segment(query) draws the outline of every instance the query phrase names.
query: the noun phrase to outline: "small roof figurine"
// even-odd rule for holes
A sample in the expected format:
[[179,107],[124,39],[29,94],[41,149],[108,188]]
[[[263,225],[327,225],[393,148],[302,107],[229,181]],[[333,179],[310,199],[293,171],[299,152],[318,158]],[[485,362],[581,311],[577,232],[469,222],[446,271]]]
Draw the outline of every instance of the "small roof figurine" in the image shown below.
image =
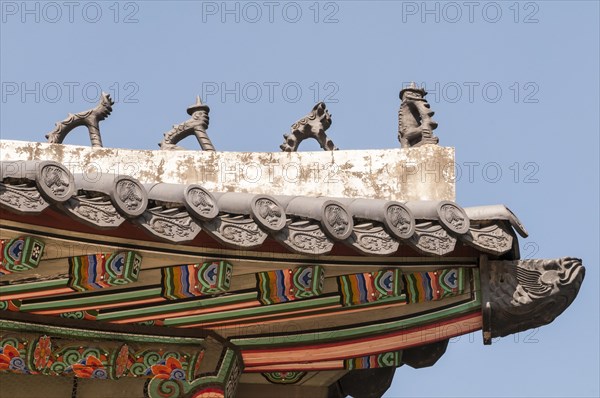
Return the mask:
[[187,112],[190,116],[194,113],[198,111],[204,111],[209,112],[210,108],[206,105],[202,103],[200,96],[197,96],[196,101],[196,103],[192,105],[187,108]]
[[415,82],[411,82],[409,85],[401,90],[399,95],[400,99],[403,99],[403,96],[405,92],[409,92],[417,94],[421,97],[425,97],[427,94],[426,90],[424,88],[420,88],[416,86]]

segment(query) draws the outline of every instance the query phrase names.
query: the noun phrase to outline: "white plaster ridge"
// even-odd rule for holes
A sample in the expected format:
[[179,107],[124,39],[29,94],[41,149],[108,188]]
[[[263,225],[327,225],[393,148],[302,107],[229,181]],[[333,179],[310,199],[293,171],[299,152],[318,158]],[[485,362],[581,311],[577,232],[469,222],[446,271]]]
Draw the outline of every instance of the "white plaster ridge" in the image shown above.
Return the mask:
[[403,201],[414,200],[455,200],[454,165],[454,148],[429,145],[407,149],[322,151],[316,152],[225,152],[142,150],[91,147],[6,140],[0,140],[0,161],[36,160],[52,160],[62,163],[73,173],[82,173],[92,181],[102,174],[128,174],[145,183],[163,182],[184,184],[197,183],[214,192],[242,192],[287,195],[324,196],[352,198],[372,198]]

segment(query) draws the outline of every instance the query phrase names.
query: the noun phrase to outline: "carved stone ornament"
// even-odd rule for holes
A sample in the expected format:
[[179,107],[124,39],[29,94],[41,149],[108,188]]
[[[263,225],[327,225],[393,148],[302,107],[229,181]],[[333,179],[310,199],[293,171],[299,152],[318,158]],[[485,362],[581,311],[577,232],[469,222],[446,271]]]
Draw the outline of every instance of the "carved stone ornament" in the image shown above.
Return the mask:
[[145,210],[148,202],[147,195],[145,190],[138,181],[128,177],[119,177],[115,184],[113,199],[115,206],[122,214],[128,217],[136,217],[141,215]]
[[497,224],[490,225],[483,227],[479,227],[471,226],[467,234],[461,235],[460,234],[459,239],[483,252],[495,255],[501,255],[511,250],[513,243],[513,236],[502,226],[502,222]]
[[393,203],[386,207],[385,216],[385,220],[384,222],[388,230],[400,239],[408,239],[414,234],[415,228],[415,219],[405,205]]
[[449,253],[454,250],[456,242],[456,238],[450,236],[446,230],[436,223],[430,222],[424,222],[426,223],[417,224],[414,235],[407,241],[411,246],[421,253],[429,255],[437,255],[441,256]]
[[204,231],[221,243],[236,248],[254,248],[258,247],[265,241],[267,234],[261,230],[253,219],[248,216],[237,216],[221,215],[211,221],[203,222]]
[[265,196],[256,196],[251,203],[251,212],[255,221],[262,227],[270,231],[279,231],[285,226],[286,222],[285,212],[282,206],[272,198]]
[[411,86],[405,88],[400,91],[400,99],[402,100],[398,115],[399,122],[398,131],[398,138],[403,148],[414,147],[426,144],[438,144],[439,140],[432,132],[439,126],[432,118],[434,114],[425,98],[427,92],[422,88],[417,88],[415,84],[411,82]]
[[311,138],[315,138],[323,150],[330,151],[338,149],[331,140],[327,136],[325,132],[332,124],[331,116],[326,108],[325,102],[318,102],[309,114],[292,125],[290,133],[284,135],[284,142],[280,147],[283,152],[296,152],[301,142],[306,139]]
[[353,222],[352,218],[342,205],[335,203],[329,203],[324,206],[322,219],[321,222],[325,232],[332,238],[336,240],[345,240],[352,234]]
[[63,207],[69,215],[78,220],[94,227],[105,229],[119,227],[126,219],[120,215],[115,208],[109,197],[105,195],[103,196],[89,197],[86,195],[78,195],[70,199]]
[[51,161],[6,161],[0,163],[0,172],[1,176],[0,187],[0,205],[11,211],[23,214],[37,214],[44,210],[50,203],[60,204],[68,200],[75,193],[75,185],[73,176],[62,164]]
[[90,110],[75,114],[71,114],[63,121],[56,123],[55,129],[46,136],[48,143],[62,143],[69,132],[75,128],[81,126],[87,126],[92,146],[93,147],[102,147],[99,123],[111,114],[114,102],[108,94],[102,92],[99,104],[94,108]]
[[[484,308],[484,336],[491,337],[500,337],[549,324],[571,304],[577,295],[585,274],[585,270],[580,259],[565,257],[565,258],[546,260],[539,259],[515,261],[489,261],[489,282],[482,281],[482,289],[487,289],[489,299]],[[482,271],[482,278],[486,275]]]
[[209,124],[209,116],[210,108],[201,102],[200,97],[197,97],[196,103],[188,108],[187,113],[192,117],[179,125],[174,125],[172,129],[165,133],[163,140],[159,143],[159,147],[164,150],[182,150],[183,148],[176,145],[180,141],[192,135],[196,137],[203,151],[216,151],[208,135],[207,131]]
[[375,225],[372,223],[364,223],[366,224],[355,225],[353,231],[348,240],[351,246],[360,252],[371,255],[389,255],[395,253],[399,247],[399,242],[392,238],[381,225]]
[[464,210],[454,203],[446,201],[442,201],[437,209],[440,223],[451,232],[458,234],[465,234],[469,229],[470,222]]
[[177,243],[191,241],[197,236],[201,229],[197,222],[193,220],[191,216],[185,211],[181,211],[177,208],[165,209],[161,206],[146,210],[140,217],[135,220],[137,223],[151,234],[162,239]]
[[212,194],[202,187],[198,185],[192,184],[187,187],[184,194],[185,200],[185,206],[189,213],[201,220],[206,221],[211,220],[218,216],[219,211],[215,199]]
[[36,179],[37,187],[44,198],[51,202],[58,203],[62,203],[68,200],[75,192],[75,185],[73,176],[63,165],[55,162],[42,162],[39,167],[39,173]]
[[329,253],[332,249],[334,245],[333,241],[324,233],[320,225],[314,221],[304,220],[289,223],[282,231],[274,234],[275,239],[282,244],[293,251],[300,254],[317,255],[321,255]]
[[9,184],[0,183],[0,207],[19,214],[39,214],[50,205],[41,196],[37,188],[28,184],[9,185]]

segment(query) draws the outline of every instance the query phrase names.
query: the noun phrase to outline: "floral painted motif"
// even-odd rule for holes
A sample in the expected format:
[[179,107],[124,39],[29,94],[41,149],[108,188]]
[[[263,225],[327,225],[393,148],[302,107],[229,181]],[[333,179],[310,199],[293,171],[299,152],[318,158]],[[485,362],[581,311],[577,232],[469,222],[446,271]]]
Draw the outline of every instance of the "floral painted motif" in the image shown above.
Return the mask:
[[67,370],[72,370],[75,375],[80,378],[87,378],[108,379],[108,374],[103,364],[99,359],[92,355],[87,357],[69,367]]
[[169,357],[165,360],[162,360],[148,369],[147,373],[152,375],[156,378],[176,380],[184,380],[186,379],[184,371],[182,365],[179,360],[173,357]]
[[129,348],[127,345],[123,345],[120,350],[115,361],[116,368],[115,369],[115,376],[118,378],[124,375],[126,371],[129,366]]
[[37,370],[42,370],[48,363],[49,358],[51,354],[51,340],[49,336],[43,336],[39,338],[38,342],[34,351],[34,365]]
[[22,373],[29,373],[24,360],[21,356],[19,351],[13,346],[9,344],[5,344],[0,350],[0,371],[10,371]]

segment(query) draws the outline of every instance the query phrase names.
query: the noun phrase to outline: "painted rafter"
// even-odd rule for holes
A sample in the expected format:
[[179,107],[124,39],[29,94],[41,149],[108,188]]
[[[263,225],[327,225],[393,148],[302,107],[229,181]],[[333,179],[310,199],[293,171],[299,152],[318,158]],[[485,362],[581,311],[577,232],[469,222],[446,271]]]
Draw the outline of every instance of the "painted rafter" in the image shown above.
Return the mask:
[[[306,348],[309,350],[318,350],[320,356],[325,355],[325,351],[321,351],[327,347],[327,341],[338,340],[343,336],[352,340],[347,340],[347,344],[359,345],[364,336],[373,337],[376,330],[377,339],[387,344],[394,349],[400,349],[405,346],[389,345],[391,341],[391,336],[398,333],[403,333],[407,328],[411,328],[415,330],[421,330],[419,325],[423,322],[430,328],[436,328],[443,327],[447,324],[453,324],[452,319],[457,319],[461,326],[457,329],[457,325],[445,327],[450,330],[449,337],[459,334],[463,334],[466,330],[471,331],[481,327],[477,322],[468,324],[464,323],[464,314],[468,314],[480,307],[480,302],[476,298],[475,301],[470,301],[449,309],[435,311],[423,315],[411,317],[390,322],[356,327],[338,329],[333,331],[319,333],[309,332],[305,334],[292,337],[288,336],[283,339],[282,344],[289,344],[289,341],[296,343],[302,342],[303,339],[308,338],[307,342],[314,343]],[[247,351],[250,359],[257,351],[251,348],[254,344],[251,343],[261,340],[253,337],[253,339],[234,339],[232,341],[242,348],[246,346],[243,341],[251,342]],[[271,342],[267,345],[277,352],[277,339],[270,335]],[[431,338],[432,341],[442,338],[446,338],[446,332],[441,333],[427,333],[436,337]],[[275,361],[276,369],[287,366],[287,362]],[[256,363],[251,359],[245,362],[249,366],[248,371],[252,371],[252,367]],[[322,348],[318,348],[313,344],[319,341],[326,344]],[[414,333],[409,336],[409,343],[414,341]],[[319,360],[314,364],[316,368],[322,367]],[[323,359],[320,357],[315,357],[315,359],[322,359],[322,361],[331,361],[332,359]],[[364,351],[346,351],[360,354]],[[405,341],[396,337],[396,341]],[[351,355],[346,357],[350,359]]]
[[253,367],[263,365],[279,365],[279,369],[284,368],[288,370],[294,370],[292,364],[300,362],[309,357],[313,362],[328,361],[338,359],[346,359],[360,355],[366,355],[399,350],[432,343],[480,330],[482,326],[481,314],[476,311],[463,316],[432,324],[428,326],[414,328],[391,333],[384,333],[365,338],[344,341],[330,345],[316,345],[293,347],[287,347],[280,350],[274,348],[262,350],[243,350],[242,355],[249,372]]
[[[29,288],[32,284],[4,286],[4,298],[19,300],[17,310],[46,315],[63,315],[70,312],[76,317],[91,318],[101,321],[124,323],[137,322],[149,322],[166,326],[190,328],[201,327],[221,331],[228,335],[227,329],[234,325],[248,328],[259,323],[277,328],[287,319],[307,319],[310,328],[311,323],[332,315],[342,322],[337,325],[342,326],[345,318],[341,313],[349,312],[340,305],[342,301],[335,277],[326,278],[325,289],[321,294],[326,295],[301,302],[292,302],[281,305],[263,306],[256,300],[257,294],[252,294],[244,298],[236,299],[237,294],[207,299],[192,303],[183,301],[179,307],[177,301],[170,303],[164,300],[164,288],[158,290],[156,285],[149,285],[145,288],[139,286],[132,289],[122,286],[117,286],[121,292],[117,291],[102,295],[88,295],[84,292],[68,294],[61,298],[56,296],[62,286],[68,285],[70,277],[40,283],[55,288],[47,291],[45,295],[52,295],[53,299],[40,300],[45,290],[39,290],[33,284],[34,291],[30,293],[38,299],[20,301],[30,296],[22,292],[7,296],[5,292],[18,291],[20,287]],[[254,282],[250,287],[260,289],[261,283],[253,278]],[[314,275],[318,278],[323,272],[313,270],[309,275]],[[402,305],[406,295],[397,296],[398,303]],[[214,300],[214,306],[203,304],[209,300]],[[165,276],[164,270],[170,268],[162,268],[163,281]],[[139,273],[143,276],[145,272],[153,272],[153,269]],[[128,309],[132,306],[138,306],[138,309]],[[197,304],[203,305],[198,309]],[[349,322],[353,323],[350,315]],[[319,291],[315,290],[318,297]]]
[[[217,323],[221,325],[228,320],[242,322],[244,317],[253,319],[271,314],[280,314],[289,312],[287,307],[303,309],[318,308],[326,306],[338,308],[342,298],[337,294],[331,295],[338,292],[338,288],[334,278],[327,278],[326,289],[323,293],[329,296],[322,305],[318,299],[299,303],[262,308],[256,298],[256,293],[227,295],[222,297],[209,298],[195,302],[185,301],[179,304],[164,300],[161,290],[156,287],[138,288],[114,292],[106,295],[69,294],[62,297],[43,300],[38,299],[32,302],[27,299],[21,307],[21,311],[43,314],[58,314],[64,311],[99,310],[98,320],[126,322],[129,318],[138,322],[150,320],[159,320],[167,325],[189,327],[195,325],[202,325],[206,326]],[[17,294],[6,295],[6,290],[17,288],[21,285],[6,286],[3,298],[10,299],[23,298]],[[128,310],[129,306],[142,304],[146,306],[135,310]],[[226,306],[228,311],[217,313],[219,306]],[[215,302],[215,310],[211,310],[211,301]],[[67,283],[68,279],[63,279],[55,282]],[[253,277],[254,282],[251,287],[256,288],[256,283]],[[40,295],[39,291],[33,294]],[[49,294],[56,290],[50,290]]]

